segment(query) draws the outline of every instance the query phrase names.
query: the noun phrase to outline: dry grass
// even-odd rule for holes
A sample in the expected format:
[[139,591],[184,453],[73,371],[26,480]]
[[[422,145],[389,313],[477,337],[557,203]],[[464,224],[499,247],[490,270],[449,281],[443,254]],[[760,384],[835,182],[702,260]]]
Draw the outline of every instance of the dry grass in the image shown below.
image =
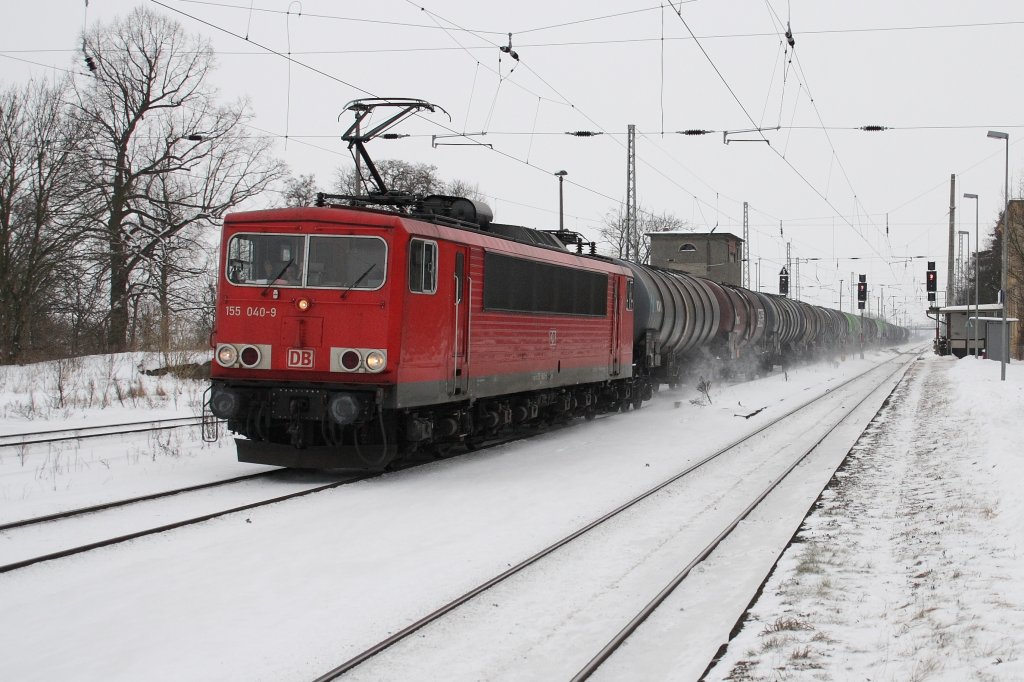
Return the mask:
[[765,626],[761,634],[771,634],[786,631],[808,631],[814,629],[809,623],[790,617],[780,617],[773,623]]
[[824,550],[819,544],[810,543],[805,546],[795,570],[797,574],[819,574],[823,572],[823,564],[827,563]]
[[790,659],[796,661],[804,661],[809,659],[812,657],[813,653],[809,646],[803,646],[792,651],[789,656]]

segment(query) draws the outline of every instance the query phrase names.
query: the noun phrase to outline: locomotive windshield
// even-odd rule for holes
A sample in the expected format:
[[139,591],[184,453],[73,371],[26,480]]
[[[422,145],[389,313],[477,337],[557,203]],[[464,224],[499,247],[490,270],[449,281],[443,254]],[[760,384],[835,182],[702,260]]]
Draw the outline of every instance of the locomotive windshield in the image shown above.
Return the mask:
[[232,237],[227,246],[227,280],[236,285],[328,288],[373,290],[381,287],[385,280],[387,248],[386,243],[379,237],[357,236],[273,234],[239,234]]

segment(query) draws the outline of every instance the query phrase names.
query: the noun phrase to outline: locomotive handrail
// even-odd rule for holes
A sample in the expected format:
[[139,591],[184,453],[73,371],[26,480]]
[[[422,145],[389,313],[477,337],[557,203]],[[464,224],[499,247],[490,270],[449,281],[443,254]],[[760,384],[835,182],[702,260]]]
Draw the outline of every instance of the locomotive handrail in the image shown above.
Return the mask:
[[[464,361],[463,366],[463,373],[465,377],[465,383],[468,395],[469,391],[469,378],[470,356],[472,333],[473,311],[473,279],[467,274],[466,279],[467,285],[467,307],[467,317],[466,344]],[[470,269],[467,263],[467,273]]]
[[458,359],[459,349],[459,329],[460,321],[459,317],[461,301],[459,289],[459,276],[457,272],[452,273],[453,284],[454,306],[454,320],[453,349],[451,378],[452,386],[449,395],[455,395],[459,388],[458,382],[459,372],[459,363]]

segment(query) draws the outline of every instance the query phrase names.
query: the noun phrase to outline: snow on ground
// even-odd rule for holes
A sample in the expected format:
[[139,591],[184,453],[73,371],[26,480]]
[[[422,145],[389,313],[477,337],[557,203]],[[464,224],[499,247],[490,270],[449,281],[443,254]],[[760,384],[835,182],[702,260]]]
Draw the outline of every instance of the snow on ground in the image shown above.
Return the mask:
[[[0,449],[0,523],[249,473],[267,468],[237,463],[232,440],[225,438],[214,444],[203,443],[197,427],[117,438]],[[183,379],[170,374],[151,376],[142,371],[208,361],[208,353],[138,353],[74,358],[21,366],[0,366],[0,435],[35,432],[162,419],[200,416],[206,380]]]
[[181,381],[173,375],[151,376],[143,371],[208,361],[209,353],[175,353],[171,355],[139,352],[104,356],[79,357],[27,365],[0,365],[0,435],[151,419],[198,415],[206,383],[201,381]]
[[[879,351],[838,363],[819,363],[738,386],[712,385],[710,406],[692,388],[662,393],[642,410],[572,426],[534,439],[401,472],[291,502],[0,575],[0,679],[81,679],[300,680],[313,678],[385,635],[627,499],[699,455],[734,439],[830,385],[892,355]],[[1016,444],[1024,399],[1024,366],[1009,365],[1007,383],[998,382],[999,363],[924,355],[864,441],[769,583],[746,625],[709,679],[853,679],[896,680],[1023,679],[1024,572],[1017,556],[1024,505],[1017,490],[1023,466]],[[192,431],[166,447],[143,440],[63,452],[65,465],[46,464],[54,455],[0,451],[0,509],[5,519],[23,518],[43,511],[257,470],[235,462],[230,438],[206,447]],[[61,408],[52,391],[61,385],[58,367],[0,368],[0,428],[7,431],[196,414],[204,384],[138,376],[139,355],[84,360],[63,384],[79,386],[79,404]],[[125,387],[138,384],[134,406]],[[438,679],[442,671],[424,671],[424,679]],[[453,641],[451,656],[468,654]]]
[[1024,365],[1011,363],[1002,383],[998,362],[924,355],[852,452],[779,564],[741,630],[707,680],[1024,680],[1024,505],[1020,491],[1024,465],[1020,421],[1024,414]]

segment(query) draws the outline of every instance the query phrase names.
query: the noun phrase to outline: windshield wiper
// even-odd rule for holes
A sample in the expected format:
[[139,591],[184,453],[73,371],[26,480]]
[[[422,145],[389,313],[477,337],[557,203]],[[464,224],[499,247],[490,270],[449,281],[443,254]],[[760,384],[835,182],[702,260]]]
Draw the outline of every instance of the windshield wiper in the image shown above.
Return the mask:
[[375,262],[366,270],[341,294],[340,298],[345,299],[348,293],[362,282],[362,281],[376,266]]
[[294,263],[294,259],[290,259],[276,276],[269,280],[265,289],[261,292],[261,296],[265,296],[267,292],[271,287],[276,280],[281,279],[290,266]]

